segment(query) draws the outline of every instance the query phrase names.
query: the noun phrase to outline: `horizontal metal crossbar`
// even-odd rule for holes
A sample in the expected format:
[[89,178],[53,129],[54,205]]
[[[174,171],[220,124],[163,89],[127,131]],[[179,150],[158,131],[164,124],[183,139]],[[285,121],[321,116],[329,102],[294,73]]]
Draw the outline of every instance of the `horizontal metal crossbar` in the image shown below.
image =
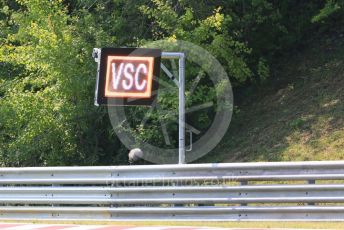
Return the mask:
[[1,198],[0,203],[5,204],[72,204],[81,204],[94,205],[104,204],[109,205],[134,204],[138,205],[147,204],[210,204],[230,204],[253,203],[300,203],[315,202],[338,203],[344,203],[344,197],[332,197],[334,198],[326,197],[288,197],[281,199],[281,197],[268,197],[264,198],[167,198],[161,199],[163,198],[156,199],[152,198],[141,199],[143,198],[131,199],[107,199],[103,198],[103,199],[86,198],[82,199],[68,198],[62,199],[54,198],[35,199],[21,198],[10,199],[12,198]]
[[254,192],[259,191],[263,192],[302,191],[300,192],[309,191],[340,191],[344,190],[344,184],[297,184],[299,185],[287,184],[274,185],[268,184],[262,184],[260,185],[253,185],[237,186],[225,185],[219,186],[215,185],[207,186],[209,185],[199,186],[157,186],[135,187],[121,187],[99,186],[64,186],[60,187],[46,186],[0,186],[0,193],[2,197],[5,193],[14,194],[19,193],[17,194],[27,193],[27,194],[39,192],[40,193],[47,193],[51,192],[60,193],[79,194],[86,193],[90,194],[97,193],[142,193],[147,192],[151,193],[170,192],[226,192]]
[[[328,207],[302,207],[298,206],[262,207],[250,207],[246,206],[240,207],[211,207],[204,206],[200,207],[170,207],[158,208],[154,207],[104,208],[87,208],[81,207],[77,208],[73,207],[66,208],[56,207],[0,207],[0,219],[13,219],[13,217],[20,220],[36,219],[38,218],[52,220],[71,220],[80,219],[80,215],[86,220],[92,219],[113,220],[152,220],[156,219],[185,220],[196,220],[200,221],[209,220],[229,220],[234,221],[241,220],[288,220],[297,221],[301,220],[320,221],[318,220],[342,221],[344,214],[344,207],[338,207],[334,206]],[[331,214],[331,218],[327,217]]]
[[62,178],[38,179],[31,178],[25,179],[4,179],[0,180],[0,184],[68,184],[98,184],[108,185],[115,184],[119,185],[122,183],[127,183],[127,185],[134,185],[144,183],[144,184],[157,183],[189,182],[207,182],[222,183],[226,182],[249,181],[284,181],[288,180],[292,181],[305,180],[344,180],[344,174],[322,174],[312,174],[304,175],[296,174],[284,175],[244,176],[197,176],[169,177],[149,177],[145,178],[141,177],[135,178],[128,178],[124,177],[118,178],[82,178],[78,177],[70,178]]
[[201,164],[185,164],[151,165],[121,166],[90,166],[58,167],[17,167],[13,168],[9,167],[5,168],[0,168],[0,174],[7,173],[17,173],[22,174],[28,172],[32,173],[39,172],[61,173],[70,172],[86,172],[90,173],[99,172],[133,172],[133,167],[137,171],[147,172],[160,171],[164,172],[173,171],[194,171],[213,170],[217,171],[224,170],[231,170],[236,169],[240,170],[251,169],[249,170],[264,169],[276,170],[285,169],[289,170],[296,169],[307,169],[311,170],[322,169],[343,169],[344,165],[344,161],[310,161],[306,162],[266,162],[244,163],[223,163]]

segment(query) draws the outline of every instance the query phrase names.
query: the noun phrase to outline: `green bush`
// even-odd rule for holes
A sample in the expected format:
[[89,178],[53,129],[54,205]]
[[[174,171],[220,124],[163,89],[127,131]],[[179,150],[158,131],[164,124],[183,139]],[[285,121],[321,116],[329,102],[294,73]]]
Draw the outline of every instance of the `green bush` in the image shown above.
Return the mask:
[[[309,2],[292,0],[273,1],[263,0],[239,1],[235,0],[227,1],[164,0],[114,0],[110,1],[30,0],[0,0],[0,164],[6,166],[67,165],[117,164],[126,162],[126,150],[117,139],[110,125],[104,108],[93,107],[93,96],[95,80],[96,66],[91,57],[92,48],[99,47],[141,46],[150,41],[164,39],[189,41],[203,47],[214,55],[224,66],[234,87],[243,86],[257,82],[269,80],[270,66],[275,58],[298,47],[310,38],[319,25],[313,22],[322,21],[321,27],[329,27],[334,20],[324,20],[329,17],[339,17],[343,2],[334,0]],[[163,146],[162,137],[157,131],[158,121],[154,115],[151,119],[152,129],[148,130],[138,128],[139,137]],[[212,87],[205,82],[189,101],[189,105],[205,102],[214,99]],[[176,93],[167,93],[159,98],[162,107],[177,109]],[[206,128],[212,118],[212,111],[188,118]],[[132,123],[138,125],[136,114],[142,113],[142,109],[132,109]],[[195,70],[190,64],[187,70],[188,75],[194,76]],[[162,117],[167,122],[173,119],[167,115]],[[187,85],[191,84],[192,79],[187,79]],[[176,133],[176,129],[171,126],[171,130]]]

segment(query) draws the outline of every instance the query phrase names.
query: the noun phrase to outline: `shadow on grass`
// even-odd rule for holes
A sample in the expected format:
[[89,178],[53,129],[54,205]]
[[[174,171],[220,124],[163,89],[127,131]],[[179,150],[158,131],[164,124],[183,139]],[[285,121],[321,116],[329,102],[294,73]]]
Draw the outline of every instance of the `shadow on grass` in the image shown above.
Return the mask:
[[301,52],[296,58],[285,60],[277,69],[269,83],[256,89],[238,106],[240,110],[234,115],[228,131],[217,148],[197,162],[230,162],[253,161],[280,161],[337,160],[344,159],[344,89],[344,43],[329,45],[319,41]]

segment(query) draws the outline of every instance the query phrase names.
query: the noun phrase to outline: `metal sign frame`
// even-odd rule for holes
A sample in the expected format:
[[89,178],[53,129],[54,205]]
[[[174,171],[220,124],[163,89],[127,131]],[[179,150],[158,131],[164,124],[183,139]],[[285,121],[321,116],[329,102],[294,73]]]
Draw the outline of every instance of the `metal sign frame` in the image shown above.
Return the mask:
[[[151,96],[150,98],[135,98],[135,100],[128,100],[124,98],[109,98],[105,96],[105,78],[107,57],[111,54],[115,54],[119,56],[153,57],[154,57],[153,78],[156,79],[152,81],[152,91],[157,90],[158,86],[158,81],[156,78],[160,74],[160,67],[166,73],[169,78],[175,82],[179,90],[178,96],[179,100],[179,107],[178,122],[179,126],[178,145],[178,164],[185,164],[185,54],[180,52],[161,52],[161,50],[155,49],[131,48],[95,48],[93,51],[93,57],[98,64],[97,80],[95,94],[95,106],[104,105],[151,105],[156,94]],[[178,73],[178,81],[173,75],[161,62],[161,58],[166,59],[178,59],[179,70]]]

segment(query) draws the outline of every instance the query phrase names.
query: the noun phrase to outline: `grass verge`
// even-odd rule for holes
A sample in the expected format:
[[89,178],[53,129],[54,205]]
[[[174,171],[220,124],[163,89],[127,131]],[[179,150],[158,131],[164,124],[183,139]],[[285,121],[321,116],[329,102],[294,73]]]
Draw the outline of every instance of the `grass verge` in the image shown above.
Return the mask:
[[65,224],[88,225],[111,225],[134,226],[192,226],[211,227],[234,228],[255,228],[253,229],[262,228],[284,228],[307,229],[344,229],[344,222],[325,222],[321,221],[311,222],[300,222],[266,221],[251,221],[236,222],[226,221],[218,221],[214,222],[210,221],[199,222],[193,221],[138,221],[88,221],[14,221],[0,221],[3,222],[10,223],[14,222],[18,223],[51,224]]

